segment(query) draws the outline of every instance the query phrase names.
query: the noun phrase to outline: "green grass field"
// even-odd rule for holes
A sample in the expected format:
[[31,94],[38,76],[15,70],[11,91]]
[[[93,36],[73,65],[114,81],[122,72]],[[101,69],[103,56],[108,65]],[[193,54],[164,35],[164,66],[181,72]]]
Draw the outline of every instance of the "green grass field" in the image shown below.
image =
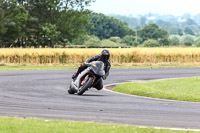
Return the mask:
[[51,69],[75,69],[79,67],[77,66],[28,66],[24,65],[26,66],[0,66],[0,71],[9,70],[36,70]]
[[57,121],[50,121],[39,119],[28,119],[14,118],[0,117],[0,133],[192,133],[192,131],[180,131],[165,129],[144,128],[140,128],[135,126],[120,125],[114,124],[103,124],[97,123],[81,122],[61,121],[55,120]]
[[120,84],[114,87],[112,90],[119,92],[136,95],[149,97],[165,99],[178,100],[183,101],[200,102],[200,77],[189,77],[191,78],[186,78],[174,79],[158,81],[143,82],[137,83],[128,83]]

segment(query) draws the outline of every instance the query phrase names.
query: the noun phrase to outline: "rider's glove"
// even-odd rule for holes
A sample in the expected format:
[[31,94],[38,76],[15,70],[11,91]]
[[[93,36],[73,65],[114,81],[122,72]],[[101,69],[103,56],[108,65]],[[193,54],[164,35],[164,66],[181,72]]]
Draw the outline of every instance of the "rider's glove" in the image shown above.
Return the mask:
[[106,80],[106,76],[103,76],[102,79],[105,80]]

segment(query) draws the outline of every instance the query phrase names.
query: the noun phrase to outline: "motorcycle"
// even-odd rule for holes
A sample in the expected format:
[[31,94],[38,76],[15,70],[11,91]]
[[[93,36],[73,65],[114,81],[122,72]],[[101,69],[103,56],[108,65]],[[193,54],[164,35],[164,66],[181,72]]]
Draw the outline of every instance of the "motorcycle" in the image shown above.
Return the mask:
[[100,79],[104,76],[105,76],[104,65],[105,64],[101,61],[95,61],[90,64],[87,64],[88,67],[79,74],[76,79],[72,81],[69,88],[68,89],[68,93],[70,94],[74,94],[76,93],[78,95],[82,95],[83,93],[91,88],[97,84]]

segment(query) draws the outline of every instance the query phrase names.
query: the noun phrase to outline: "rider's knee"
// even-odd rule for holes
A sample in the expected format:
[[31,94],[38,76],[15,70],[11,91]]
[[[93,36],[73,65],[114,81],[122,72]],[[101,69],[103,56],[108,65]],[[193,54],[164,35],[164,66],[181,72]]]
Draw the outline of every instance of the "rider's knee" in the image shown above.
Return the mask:
[[96,89],[99,90],[103,89],[103,85],[102,84],[100,85],[95,86]]

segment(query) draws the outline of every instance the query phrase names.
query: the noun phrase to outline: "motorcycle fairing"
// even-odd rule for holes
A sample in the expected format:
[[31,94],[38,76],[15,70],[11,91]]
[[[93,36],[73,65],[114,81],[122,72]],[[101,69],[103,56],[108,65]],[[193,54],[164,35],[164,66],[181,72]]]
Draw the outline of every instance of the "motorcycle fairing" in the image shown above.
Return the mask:
[[92,70],[95,74],[96,75],[100,76],[100,77],[105,75],[104,67],[104,63],[101,61],[94,61],[96,62],[92,62],[91,68]]

